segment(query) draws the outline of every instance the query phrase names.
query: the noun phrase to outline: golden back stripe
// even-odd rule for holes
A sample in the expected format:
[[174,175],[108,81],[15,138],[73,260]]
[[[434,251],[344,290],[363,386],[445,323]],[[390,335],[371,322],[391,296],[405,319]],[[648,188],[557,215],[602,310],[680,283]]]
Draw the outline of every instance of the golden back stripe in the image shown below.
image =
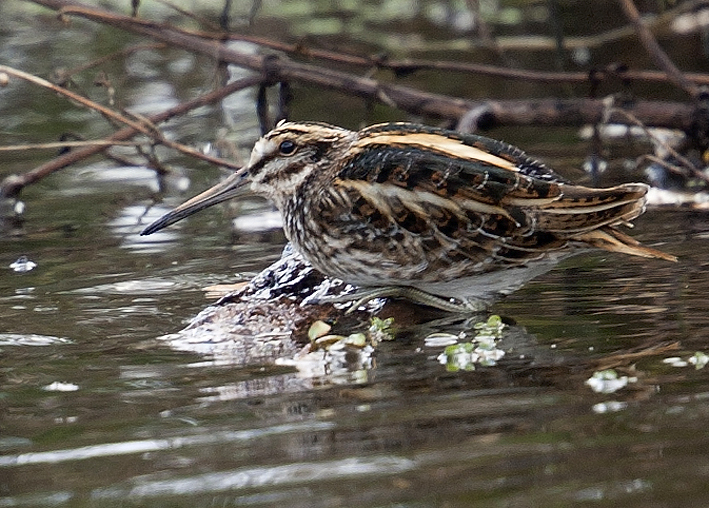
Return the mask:
[[436,134],[424,133],[409,133],[397,134],[389,132],[385,132],[367,136],[353,143],[352,148],[357,149],[364,149],[371,145],[410,146],[433,151],[447,156],[480,161],[508,170],[518,172],[519,170],[515,163],[475,147],[465,144],[459,140]]

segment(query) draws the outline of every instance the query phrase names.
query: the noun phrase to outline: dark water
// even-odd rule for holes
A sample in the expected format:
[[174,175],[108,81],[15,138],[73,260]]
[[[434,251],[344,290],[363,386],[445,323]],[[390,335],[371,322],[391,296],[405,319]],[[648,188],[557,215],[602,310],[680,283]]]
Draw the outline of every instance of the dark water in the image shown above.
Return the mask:
[[[396,341],[383,342],[357,366],[328,372],[271,364],[241,365],[223,351],[211,355],[175,349],[163,336],[178,330],[211,301],[201,287],[244,279],[279,257],[284,238],[255,217],[269,207],[249,198],[238,214],[258,231],[231,235],[227,207],[210,210],[149,240],[136,236],[142,225],[217,179],[219,172],[164,151],[159,154],[180,176],[168,178],[164,204],[152,205],[159,184],[152,170],[95,159],[50,177],[21,193],[26,207],[22,228],[6,230],[0,240],[0,506],[291,506],[295,507],[564,506],[706,506],[709,502],[709,431],[709,371],[687,361],[709,352],[706,243],[709,231],[704,213],[653,209],[638,220],[632,236],[681,257],[677,264],[598,253],[577,256],[492,308],[506,323],[496,347],[505,353],[494,365],[441,363],[444,346],[429,337],[434,332],[475,336],[474,324],[454,317],[415,325],[401,318]],[[118,48],[116,34],[79,21],[66,28],[48,18],[23,15],[1,4],[0,61],[46,76],[56,66],[69,67]],[[148,51],[108,66],[124,106],[146,113],[192,96],[209,87],[214,63],[176,51]],[[30,85],[14,83],[0,91],[1,145],[52,140],[70,129],[93,137],[110,132],[102,120]],[[168,132],[198,146],[215,140],[228,112],[235,125],[231,140],[247,154],[257,134],[251,94],[231,100],[228,111],[203,111],[169,124]],[[587,147],[570,133],[549,132],[546,139],[507,130],[503,134],[575,178]],[[50,152],[2,152],[0,176],[25,171],[52,156]],[[587,380],[611,368],[619,378],[617,391],[595,392]],[[38,266],[23,274],[8,265],[25,255]],[[332,120],[333,111],[313,108],[301,118]],[[89,76],[80,76],[78,84],[97,97]],[[362,104],[342,114],[351,119],[367,109]]]

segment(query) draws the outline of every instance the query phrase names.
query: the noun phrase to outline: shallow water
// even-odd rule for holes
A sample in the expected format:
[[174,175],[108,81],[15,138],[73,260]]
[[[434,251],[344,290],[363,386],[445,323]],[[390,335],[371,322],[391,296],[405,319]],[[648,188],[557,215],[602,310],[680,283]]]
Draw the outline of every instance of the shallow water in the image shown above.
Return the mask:
[[[418,309],[402,307],[396,340],[381,342],[370,356],[343,369],[323,372],[272,364],[239,365],[226,357],[177,350],[168,338],[214,299],[206,298],[202,287],[246,279],[280,256],[283,235],[265,224],[260,213],[271,210],[262,201],[248,198],[237,213],[230,206],[209,210],[148,239],[137,236],[143,225],[217,179],[219,172],[163,152],[159,154],[177,171],[165,183],[164,203],[152,205],[159,183],[151,169],[118,166],[100,159],[67,169],[22,192],[25,208],[23,228],[4,231],[0,248],[0,506],[408,506],[707,506],[709,371],[687,361],[707,352],[708,291],[705,214],[686,211],[651,210],[637,221],[632,236],[680,257],[678,264],[590,252],[571,259],[490,309],[507,323],[496,345],[505,355],[494,365],[440,361],[445,345],[430,338],[432,333],[475,335],[474,323],[453,316],[413,325]],[[100,55],[112,39],[93,25],[78,22],[67,28],[53,23],[44,35],[33,31],[33,18],[2,17],[0,55],[13,65],[41,73]],[[211,63],[176,51],[137,53],[119,71],[116,84],[126,106],[158,108],[193,95],[210,83]],[[0,89],[0,110],[6,122],[0,144],[51,139],[62,131],[108,132],[101,120],[26,85]],[[504,130],[504,135],[577,179],[586,144],[561,142],[574,133],[530,139],[530,132]],[[170,124],[170,132],[198,146],[213,141],[224,122],[224,109],[197,114]],[[257,134],[251,95],[231,100],[228,108],[237,130],[232,139],[247,153]],[[27,170],[51,156],[45,152],[3,154],[0,176]],[[597,372],[613,368],[620,378],[604,384],[606,393],[596,393],[587,382]],[[38,265],[32,271],[16,272],[8,266],[23,255]],[[230,233],[230,217],[235,214],[257,231]],[[332,112],[312,108],[306,117],[331,120]],[[48,60],[36,55],[54,37]],[[94,55],[74,54],[77,39]]]

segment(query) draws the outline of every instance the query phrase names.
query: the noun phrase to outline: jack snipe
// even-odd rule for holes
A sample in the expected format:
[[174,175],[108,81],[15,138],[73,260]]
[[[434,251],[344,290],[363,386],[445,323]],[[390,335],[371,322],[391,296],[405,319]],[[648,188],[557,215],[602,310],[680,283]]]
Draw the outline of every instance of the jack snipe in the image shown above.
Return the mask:
[[446,310],[482,311],[495,297],[512,292],[528,280],[549,270],[558,260],[590,247],[639,256],[676,261],[675,257],[644,246],[616,229],[644,212],[647,185],[636,183],[601,189],[573,185],[515,147],[492,139],[407,123],[380,124],[356,132],[318,122],[281,123],[257,142],[247,166],[221,183],[177,207],[141,232],[147,235],[200,210],[233,197],[240,186],[250,180],[252,190],[272,200],[283,216],[285,233],[294,246],[318,271],[362,288],[353,297],[401,296]]

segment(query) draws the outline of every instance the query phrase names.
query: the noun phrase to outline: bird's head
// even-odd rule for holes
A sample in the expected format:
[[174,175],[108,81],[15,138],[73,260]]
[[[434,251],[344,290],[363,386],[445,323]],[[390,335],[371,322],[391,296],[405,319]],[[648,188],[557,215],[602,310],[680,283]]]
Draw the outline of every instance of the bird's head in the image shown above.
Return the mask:
[[246,183],[250,182],[252,191],[271,199],[280,210],[287,199],[295,194],[303,191],[303,186],[308,185],[311,175],[324,171],[337,161],[338,148],[352,142],[357,133],[339,127],[317,122],[280,122],[277,127],[258,140],[253,149],[248,164],[223,181],[185,202],[155,221],[142,231],[140,235],[149,235],[199,211],[232,198],[239,194]]

